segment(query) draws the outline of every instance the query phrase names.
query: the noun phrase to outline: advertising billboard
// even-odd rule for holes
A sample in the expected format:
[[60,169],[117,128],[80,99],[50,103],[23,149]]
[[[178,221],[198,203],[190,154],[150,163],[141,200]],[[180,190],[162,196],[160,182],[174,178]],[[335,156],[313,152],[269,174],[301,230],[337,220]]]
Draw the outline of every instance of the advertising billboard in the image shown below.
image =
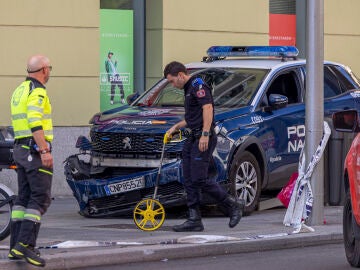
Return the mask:
[[100,9],[100,107],[101,111],[120,106],[126,103],[127,96],[133,93],[133,10]]

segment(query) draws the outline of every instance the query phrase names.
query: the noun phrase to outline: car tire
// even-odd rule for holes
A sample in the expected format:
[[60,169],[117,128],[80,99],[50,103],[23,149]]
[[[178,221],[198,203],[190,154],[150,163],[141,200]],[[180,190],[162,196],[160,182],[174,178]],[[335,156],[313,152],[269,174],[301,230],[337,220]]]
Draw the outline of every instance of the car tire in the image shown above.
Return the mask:
[[356,239],[354,235],[354,229],[360,230],[360,228],[354,228],[354,226],[358,226],[354,220],[353,222],[353,215],[352,211],[350,194],[347,193],[344,206],[343,213],[343,234],[345,251],[346,257],[350,265],[354,267],[360,267],[360,239]]
[[238,151],[235,155],[234,159],[231,165],[229,176],[230,180],[230,192],[235,196],[241,199],[245,200],[245,204],[244,215],[248,215],[255,211],[258,207],[261,190],[261,181],[262,183],[260,168],[258,163],[254,155],[247,151]]

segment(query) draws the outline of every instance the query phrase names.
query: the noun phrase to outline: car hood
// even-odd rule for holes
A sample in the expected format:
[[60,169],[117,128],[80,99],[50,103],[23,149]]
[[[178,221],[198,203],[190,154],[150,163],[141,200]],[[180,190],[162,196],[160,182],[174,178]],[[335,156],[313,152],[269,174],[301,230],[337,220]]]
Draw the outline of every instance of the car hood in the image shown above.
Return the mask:
[[[94,128],[99,132],[117,132],[121,131],[126,132],[133,132],[140,131],[144,132],[149,131],[153,131],[166,130],[176,123],[180,121],[184,118],[184,107],[147,107],[127,106],[123,106],[118,108],[110,110],[97,114],[94,118]],[[251,107],[247,106],[241,108],[229,110],[230,109],[216,109],[215,114],[215,121],[217,122],[242,115],[248,113]]]

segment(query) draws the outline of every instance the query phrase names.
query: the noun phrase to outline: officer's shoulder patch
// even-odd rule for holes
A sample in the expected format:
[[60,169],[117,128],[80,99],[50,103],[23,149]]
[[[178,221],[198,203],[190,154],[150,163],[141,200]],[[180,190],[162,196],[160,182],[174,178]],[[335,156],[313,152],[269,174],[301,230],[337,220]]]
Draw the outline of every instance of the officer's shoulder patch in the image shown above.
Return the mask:
[[201,98],[205,96],[206,94],[204,89],[199,89],[199,91],[198,89],[196,93],[197,97]]
[[38,105],[42,105],[44,97],[40,95],[37,97],[39,97],[38,100]]
[[195,78],[192,82],[192,86],[195,87],[199,86],[204,84],[204,81],[200,78]]

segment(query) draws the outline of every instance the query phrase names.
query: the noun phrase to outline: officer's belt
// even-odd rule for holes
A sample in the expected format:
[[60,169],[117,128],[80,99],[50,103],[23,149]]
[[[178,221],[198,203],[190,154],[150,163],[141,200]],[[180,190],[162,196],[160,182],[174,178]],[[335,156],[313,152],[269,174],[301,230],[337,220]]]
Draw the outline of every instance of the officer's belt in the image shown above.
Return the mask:
[[14,142],[16,144],[26,145],[30,146],[36,143],[35,142],[35,141],[33,137],[24,137],[26,138],[15,139]]

